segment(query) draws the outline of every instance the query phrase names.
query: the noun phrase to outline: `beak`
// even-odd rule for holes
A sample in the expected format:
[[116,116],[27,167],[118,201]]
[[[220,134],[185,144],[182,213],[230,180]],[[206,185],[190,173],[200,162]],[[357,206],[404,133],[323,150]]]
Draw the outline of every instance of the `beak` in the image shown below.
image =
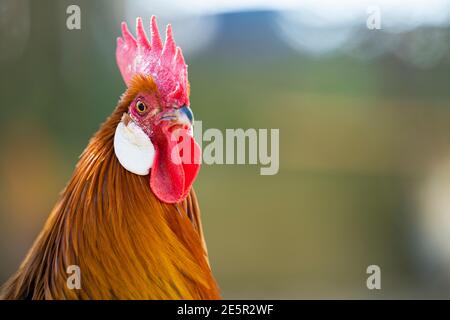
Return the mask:
[[165,112],[161,113],[160,121],[170,121],[176,124],[182,125],[186,125],[190,127],[193,125],[194,117],[191,109],[187,106],[183,106],[183,107],[175,109],[171,109]]
[[194,116],[192,111],[190,107],[186,106],[183,106],[183,107],[177,110],[179,114],[179,117],[184,120],[182,121],[187,121],[192,125],[194,121]]

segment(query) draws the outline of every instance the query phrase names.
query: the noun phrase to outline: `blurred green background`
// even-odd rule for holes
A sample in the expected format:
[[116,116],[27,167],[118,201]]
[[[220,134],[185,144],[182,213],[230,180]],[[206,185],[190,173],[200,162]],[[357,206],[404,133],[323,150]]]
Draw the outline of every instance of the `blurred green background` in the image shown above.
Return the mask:
[[[290,7],[229,7],[216,9],[205,2],[105,1],[20,1],[0,0],[0,178],[0,283],[4,282],[18,266],[40,230],[90,137],[114,108],[125,87],[115,63],[115,42],[123,19],[133,26],[136,15],[144,16],[147,25],[151,14],[158,15],[160,31],[167,22],[173,22],[175,39],[185,52],[191,85],[191,105],[197,120],[203,120],[203,128],[280,128],[280,170],[276,176],[261,176],[256,165],[204,165],[195,184],[200,202],[211,264],[225,298],[450,298],[450,181],[450,7],[447,1],[432,1],[436,8],[422,20],[420,15],[406,15],[406,25],[386,7],[387,29],[369,30],[366,26],[367,15],[363,3],[353,21],[337,11],[330,16],[312,10],[293,12]],[[366,267],[379,264],[382,274],[382,290],[367,290]],[[66,9],[72,3],[81,7],[81,30],[67,30]]]

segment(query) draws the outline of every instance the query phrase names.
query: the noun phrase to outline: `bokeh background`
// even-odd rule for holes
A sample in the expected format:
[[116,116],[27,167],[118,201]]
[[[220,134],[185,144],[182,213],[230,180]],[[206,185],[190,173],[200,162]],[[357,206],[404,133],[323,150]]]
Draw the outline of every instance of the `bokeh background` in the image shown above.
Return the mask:
[[[208,1],[204,0],[136,1],[54,1],[0,0],[0,283],[4,282],[18,266],[41,228],[88,140],[114,108],[125,87],[115,63],[115,42],[123,19],[133,26],[136,16],[142,16],[147,25],[152,14],[158,15],[160,29],[169,22],[173,23],[175,39],[182,48],[189,66],[192,109],[205,128],[280,128],[280,170],[276,176],[261,176],[256,165],[204,165],[195,185],[200,200],[211,263],[225,298],[450,298],[450,3],[444,0],[412,1],[287,1]],[[381,266],[382,290],[368,290],[366,286],[366,268],[373,264]],[[72,3],[81,7],[81,30],[68,30],[66,9]],[[366,25],[368,6],[379,6],[382,30],[369,30]]]

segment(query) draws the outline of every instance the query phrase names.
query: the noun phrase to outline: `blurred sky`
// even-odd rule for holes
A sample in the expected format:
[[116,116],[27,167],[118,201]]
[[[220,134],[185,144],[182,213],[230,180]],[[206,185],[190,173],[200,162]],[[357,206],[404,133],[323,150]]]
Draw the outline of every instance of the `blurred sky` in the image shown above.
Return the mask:
[[[259,176],[259,166],[204,165],[195,185],[199,197],[211,262],[225,298],[367,298],[450,297],[450,201],[450,2],[441,0],[419,1],[255,1],[177,1],[111,1],[1,0],[0,5],[0,148],[0,282],[4,281],[18,266],[41,228],[88,140],[114,108],[125,88],[115,63],[115,40],[120,34],[120,21],[127,21],[133,30],[136,16],[142,16],[147,25],[152,14],[157,15],[161,32],[166,23],[173,23],[175,39],[185,54],[189,68],[192,109],[205,128],[280,128],[280,172],[274,176]],[[382,273],[382,291],[371,291],[366,288],[366,267],[372,264],[380,265]],[[78,3],[82,14],[81,30],[66,29],[66,7]],[[368,6],[379,6],[381,14],[381,30],[369,30],[366,25]]]
[[[284,0],[278,1],[274,0],[264,1],[259,0],[229,1],[189,1],[171,0],[162,2],[149,6],[147,1],[143,0],[127,1],[126,8],[127,20],[131,22],[139,15],[151,15],[156,7],[163,17],[167,17],[180,19],[187,16],[201,17],[218,15],[226,13],[258,10],[263,11],[273,11],[278,13],[276,22],[279,27],[278,34],[287,44],[295,47],[300,50],[308,50],[316,53],[339,49],[347,45],[350,39],[356,36],[357,28],[363,26],[372,7],[380,9],[383,30],[390,33],[406,32],[422,26],[431,26],[446,27],[450,22],[450,2],[446,0],[434,0],[428,1],[380,0],[376,1],[364,0],[346,0],[337,2],[332,0],[312,0],[304,1]],[[186,30],[184,25],[180,33],[181,41],[186,40],[188,48],[198,45],[204,45],[206,41],[192,41],[192,34],[199,38],[212,40],[215,29],[209,20],[208,24],[197,23],[194,30]],[[325,32],[326,40],[322,37],[317,37],[317,31]],[[193,18],[187,24],[192,25]]]

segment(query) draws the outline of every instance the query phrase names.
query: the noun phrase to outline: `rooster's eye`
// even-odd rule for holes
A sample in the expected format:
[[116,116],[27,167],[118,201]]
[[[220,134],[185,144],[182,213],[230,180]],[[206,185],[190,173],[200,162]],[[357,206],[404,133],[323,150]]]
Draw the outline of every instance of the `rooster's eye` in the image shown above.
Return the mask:
[[144,113],[147,109],[147,107],[144,102],[140,101],[139,100],[136,104],[136,108],[139,113]]

